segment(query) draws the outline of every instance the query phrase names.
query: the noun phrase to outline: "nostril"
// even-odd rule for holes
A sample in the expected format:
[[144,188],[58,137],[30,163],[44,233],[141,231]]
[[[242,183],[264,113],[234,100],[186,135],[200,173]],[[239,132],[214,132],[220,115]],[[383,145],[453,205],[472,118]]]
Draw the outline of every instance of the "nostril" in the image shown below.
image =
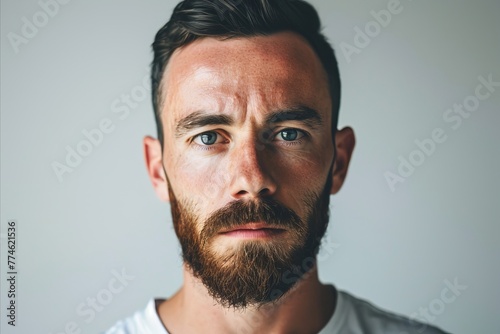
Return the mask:
[[248,194],[248,192],[243,190],[240,191],[236,194],[239,196],[240,196]]
[[271,194],[271,191],[267,188],[262,189],[259,193],[259,196],[267,196]]
[[[271,195],[271,192],[269,188],[262,188],[257,194],[258,197],[266,197]],[[250,194],[250,192],[245,190],[241,190],[235,195],[238,197],[246,196]]]

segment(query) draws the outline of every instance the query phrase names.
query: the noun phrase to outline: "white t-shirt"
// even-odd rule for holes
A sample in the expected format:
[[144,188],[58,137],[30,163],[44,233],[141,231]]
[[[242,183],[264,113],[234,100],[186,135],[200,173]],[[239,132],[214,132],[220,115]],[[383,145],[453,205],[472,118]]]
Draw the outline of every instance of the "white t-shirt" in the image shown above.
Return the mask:
[[[408,318],[391,313],[380,309],[368,302],[357,298],[344,291],[338,291],[336,305],[334,313],[332,317],[326,325],[318,334],[447,334],[435,327],[418,322],[412,321]],[[145,310],[137,312],[131,317],[119,322],[104,334],[169,334],[162,323],[156,310],[156,301],[153,299],[149,301]]]

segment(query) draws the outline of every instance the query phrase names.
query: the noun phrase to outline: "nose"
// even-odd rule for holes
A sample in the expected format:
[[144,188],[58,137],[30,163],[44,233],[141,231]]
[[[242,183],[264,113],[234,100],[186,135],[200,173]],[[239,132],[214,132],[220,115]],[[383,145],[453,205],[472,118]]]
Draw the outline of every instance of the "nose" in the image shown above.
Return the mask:
[[272,165],[273,163],[271,153],[264,145],[259,145],[256,141],[248,140],[233,148],[230,165],[230,173],[232,174],[230,188],[231,196],[237,200],[248,199],[252,200],[258,198],[272,196],[277,191],[277,185],[275,180],[272,175]]

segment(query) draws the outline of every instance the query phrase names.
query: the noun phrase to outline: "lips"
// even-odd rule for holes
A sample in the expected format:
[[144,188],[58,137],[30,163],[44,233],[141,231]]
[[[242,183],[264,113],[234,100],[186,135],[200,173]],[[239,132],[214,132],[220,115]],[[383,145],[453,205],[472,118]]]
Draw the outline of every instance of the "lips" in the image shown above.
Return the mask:
[[278,235],[286,231],[284,229],[275,227],[268,224],[262,223],[249,223],[247,224],[241,225],[228,229],[222,231],[219,233],[227,236],[249,238],[257,238],[270,237]]
[[236,231],[240,230],[245,231],[266,230],[284,230],[281,228],[273,227],[268,224],[264,223],[247,223],[249,224],[239,225],[238,226],[228,229],[223,230],[219,233],[227,233]]

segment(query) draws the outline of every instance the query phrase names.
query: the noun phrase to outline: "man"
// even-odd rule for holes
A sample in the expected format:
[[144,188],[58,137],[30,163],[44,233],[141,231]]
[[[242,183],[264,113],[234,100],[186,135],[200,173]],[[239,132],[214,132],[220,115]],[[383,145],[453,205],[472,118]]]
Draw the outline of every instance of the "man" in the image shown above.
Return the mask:
[[170,20],[157,34],[153,46],[152,87],[158,139],[147,137],[144,142],[147,169],[157,195],[165,202],[170,202],[175,230],[181,244],[184,263],[184,285],[168,300],[152,300],[145,310],[115,325],[108,333],[411,333],[444,333],[438,329],[383,311],[368,303],[320,282],[317,273],[316,256],[329,220],[329,196],[338,192],[345,179],[355,142],[352,128],[336,129],[340,102],[340,79],[333,50],[321,33],[319,17],[313,7],[301,0],[186,0],[177,5]]

